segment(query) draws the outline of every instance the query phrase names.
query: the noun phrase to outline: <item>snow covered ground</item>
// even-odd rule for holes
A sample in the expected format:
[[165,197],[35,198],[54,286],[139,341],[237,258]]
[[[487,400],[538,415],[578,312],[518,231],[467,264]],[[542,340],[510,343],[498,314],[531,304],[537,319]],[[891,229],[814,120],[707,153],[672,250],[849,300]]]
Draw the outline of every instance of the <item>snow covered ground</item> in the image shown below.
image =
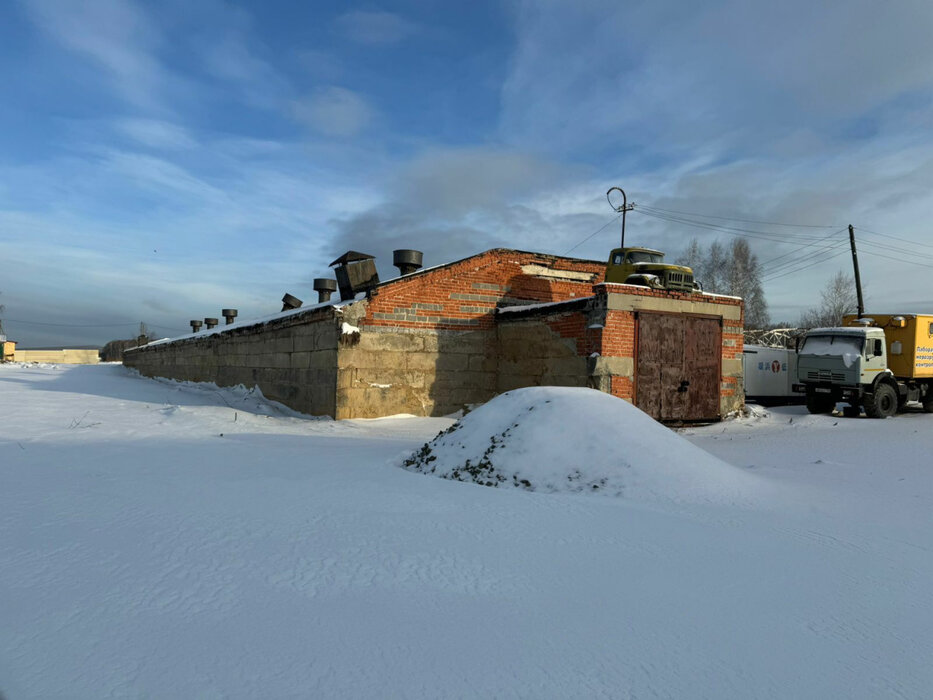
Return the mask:
[[[454,422],[449,419],[400,418],[338,422],[297,416],[251,393],[141,379],[118,365],[64,367],[1,365],[0,370],[0,693],[6,698],[524,697],[529,698],[926,698],[933,686],[933,415],[914,413],[883,421],[807,415],[800,407],[774,409],[767,415],[688,430],[682,435],[754,484],[755,499],[685,499],[681,481],[671,478],[669,500],[490,488],[398,469],[403,459]],[[555,439],[591,452],[598,437],[577,413],[551,417],[554,439],[533,438],[542,460],[556,454]],[[603,453],[625,453],[626,442],[646,432],[635,428],[605,435]]]

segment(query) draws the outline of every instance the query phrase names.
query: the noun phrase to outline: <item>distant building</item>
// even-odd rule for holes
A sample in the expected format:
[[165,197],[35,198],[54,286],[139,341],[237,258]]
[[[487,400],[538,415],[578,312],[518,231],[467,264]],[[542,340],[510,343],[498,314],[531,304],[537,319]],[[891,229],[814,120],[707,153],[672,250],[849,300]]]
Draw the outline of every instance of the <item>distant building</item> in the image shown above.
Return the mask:
[[97,364],[99,360],[99,349],[95,347],[82,347],[78,348],[44,348],[16,349],[13,355],[13,361],[20,362],[30,362],[60,364]]
[[[230,385],[258,386],[265,396],[307,413],[342,418],[376,417],[396,414],[445,415],[514,388],[541,385],[589,386],[630,401],[660,420],[714,420],[742,406],[742,299],[709,294],[672,292],[653,288],[603,282],[606,263],[498,248],[460,261],[420,270],[379,284],[370,257],[350,253],[334,262],[343,300],[285,311],[262,321],[236,323],[125,351],[124,363],[146,375]],[[352,280],[364,280],[362,291]]]

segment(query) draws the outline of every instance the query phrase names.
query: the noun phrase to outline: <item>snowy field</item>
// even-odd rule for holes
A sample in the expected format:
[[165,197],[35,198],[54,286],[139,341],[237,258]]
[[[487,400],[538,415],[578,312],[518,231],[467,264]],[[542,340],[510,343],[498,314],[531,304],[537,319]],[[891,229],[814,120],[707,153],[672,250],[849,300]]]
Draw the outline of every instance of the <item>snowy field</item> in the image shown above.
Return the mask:
[[[433,448],[443,469],[398,466],[454,420],[401,418],[337,422],[295,415],[251,393],[141,379],[118,365],[68,367],[1,365],[0,384],[0,695],[5,698],[602,698],[930,698],[933,691],[933,416],[919,412],[884,420],[813,416],[796,407],[674,434],[624,408],[572,395],[573,411],[547,412],[544,393],[522,408],[500,396],[501,410],[477,410]],[[482,430],[508,432],[490,464],[510,483],[498,489],[455,480],[451,453],[487,439]],[[553,488],[576,455],[581,489]],[[538,419],[513,420],[515,414],[534,404]]]

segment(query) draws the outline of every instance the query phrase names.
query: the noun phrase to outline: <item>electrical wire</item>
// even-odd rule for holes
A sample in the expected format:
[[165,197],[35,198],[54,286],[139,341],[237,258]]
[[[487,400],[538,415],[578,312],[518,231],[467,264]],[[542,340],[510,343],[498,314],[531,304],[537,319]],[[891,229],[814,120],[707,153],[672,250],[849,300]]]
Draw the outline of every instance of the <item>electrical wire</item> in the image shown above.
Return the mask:
[[788,223],[746,219],[696,213],[665,209],[658,207],[647,207],[641,206],[638,208],[650,208],[659,212],[705,218],[709,218],[730,221],[768,225],[801,228],[815,228],[820,229],[833,228],[836,226],[830,225],[796,224]]
[[769,267],[762,270],[762,277],[766,279],[781,273],[795,271],[809,266],[808,263],[815,260],[818,262],[836,256],[827,256],[826,254],[834,250],[841,254],[849,246],[844,242],[840,241],[830,245],[822,247],[795,257],[776,266]]
[[842,250],[834,254],[820,259],[803,266],[777,274],[770,276],[766,276],[762,278],[762,282],[770,282],[783,277],[791,275],[814,266],[822,264],[832,259],[844,254],[847,250]]
[[927,263],[886,255],[872,251],[863,251],[866,255],[883,258],[922,267],[933,268],[933,263]]
[[854,227],[856,231],[891,239],[896,240],[917,246],[933,249],[933,244],[927,244],[895,236],[874,231],[860,227]]
[[[805,244],[787,253],[769,259],[760,263],[763,268],[767,268],[772,263],[794,254],[800,250],[817,245],[845,231],[847,229],[843,228],[829,234],[816,243]],[[830,247],[837,244],[830,244]]]
[[588,241],[601,232],[614,222],[618,220],[621,216],[621,214],[618,214],[608,221],[601,227],[591,234],[566,251],[564,255],[568,254],[578,247],[584,243]]
[[786,242],[789,235],[803,241],[817,242],[821,239],[812,235],[800,234],[784,234],[775,232],[755,230],[719,225],[692,219],[656,213],[645,207],[641,207],[634,209],[645,215],[661,220],[673,223],[679,223],[693,227],[720,232],[735,236],[782,242]]

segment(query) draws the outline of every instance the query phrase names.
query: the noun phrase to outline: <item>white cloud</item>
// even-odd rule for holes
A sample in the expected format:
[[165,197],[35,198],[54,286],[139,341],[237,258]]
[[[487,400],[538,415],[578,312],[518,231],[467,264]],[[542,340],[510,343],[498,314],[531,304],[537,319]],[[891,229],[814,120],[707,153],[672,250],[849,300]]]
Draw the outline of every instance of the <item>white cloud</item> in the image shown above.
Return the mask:
[[341,87],[332,86],[322,89],[309,97],[292,102],[292,113],[295,119],[324,135],[345,137],[354,136],[366,127],[373,119],[373,110],[365,99],[357,93]]
[[334,20],[334,25],[338,32],[350,40],[363,44],[378,46],[383,46],[395,44],[405,39],[414,33],[417,28],[415,24],[394,13],[382,11],[364,11],[358,10],[345,13]]
[[161,37],[154,24],[137,5],[129,0],[98,0],[88,3],[56,2],[52,0],[33,0],[25,4],[37,25],[67,48],[89,58],[104,69],[124,98],[139,106],[150,107],[158,105],[166,80],[164,73],[155,56]]
[[923,93],[927,106],[933,79],[933,45],[925,39],[933,28],[933,3],[888,3],[880,13],[872,0],[855,0],[845,3],[816,3],[800,0],[778,3],[750,3],[743,0],[722,0],[712,3],[654,2],[635,5],[583,0],[574,4],[525,2],[517,14],[517,44],[502,92],[502,133],[509,142],[567,154],[582,149],[625,149],[682,158],[684,153],[714,142],[720,150],[769,151],[777,141],[808,130],[825,140],[849,123],[876,116],[875,111],[904,96]]
[[174,150],[195,148],[198,144],[186,128],[177,124],[161,120],[147,119],[124,119],[116,122],[115,126],[120,131],[138,143],[156,149]]

